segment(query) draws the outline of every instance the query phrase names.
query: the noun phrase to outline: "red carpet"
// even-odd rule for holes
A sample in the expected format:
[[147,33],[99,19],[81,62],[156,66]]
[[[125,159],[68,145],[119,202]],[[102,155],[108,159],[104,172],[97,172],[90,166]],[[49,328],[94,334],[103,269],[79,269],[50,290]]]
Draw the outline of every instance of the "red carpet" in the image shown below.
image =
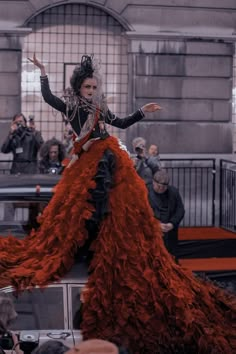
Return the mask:
[[201,240],[232,239],[236,239],[236,233],[231,232],[220,228],[214,227],[195,227],[189,228],[185,227],[187,228],[180,228],[179,231],[179,239],[180,241],[189,240]]
[[[236,258],[234,257],[223,258],[219,257],[205,258],[201,258],[197,258],[185,259],[179,259],[179,263],[183,266],[193,271],[236,271]],[[236,239],[236,233],[231,232],[220,228],[212,227],[197,227],[193,228],[179,228],[179,241],[192,241],[199,240],[203,241],[212,240],[229,240]]]
[[179,262],[182,266],[189,269],[193,271],[231,271],[236,270],[236,258],[197,258],[195,259],[180,259]]

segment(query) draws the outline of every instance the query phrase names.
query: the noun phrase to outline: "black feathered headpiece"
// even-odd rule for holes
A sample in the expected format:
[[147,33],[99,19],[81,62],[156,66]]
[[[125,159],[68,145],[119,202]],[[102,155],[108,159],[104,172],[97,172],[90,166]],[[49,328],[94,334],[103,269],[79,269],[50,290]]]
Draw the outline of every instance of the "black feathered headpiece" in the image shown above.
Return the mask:
[[92,78],[95,70],[93,62],[93,55],[89,56],[87,55],[83,55],[81,59],[81,61],[80,65],[76,66],[71,77],[70,82],[72,88],[74,92],[78,95],[82,84],[85,79],[88,78]]

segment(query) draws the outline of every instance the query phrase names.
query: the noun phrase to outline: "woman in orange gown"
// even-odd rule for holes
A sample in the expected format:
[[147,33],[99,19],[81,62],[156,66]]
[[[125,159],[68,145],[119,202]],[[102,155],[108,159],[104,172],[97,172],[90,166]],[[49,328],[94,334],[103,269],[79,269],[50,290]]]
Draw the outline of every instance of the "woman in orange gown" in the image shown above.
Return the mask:
[[23,289],[30,286],[45,285],[61,278],[73,266],[75,254],[82,248],[90,256],[89,275],[84,296],[82,329],[84,338],[98,338],[118,342],[128,348],[132,353],[157,354],[172,353],[231,354],[235,352],[234,342],[236,334],[235,319],[236,308],[235,299],[212,284],[201,281],[175,263],[164,247],[159,223],[154,217],[148,201],[147,191],[144,183],[137,174],[126,151],[122,149],[117,139],[108,135],[105,124],[111,124],[117,127],[125,128],[142,119],[145,113],[161,109],[157,104],[151,103],[126,118],[121,119],[112,114],[106,106],[100,86],[100,79],[91,57],[83,56],[81,63],[75,70],[71,80],[72,89],[66,97],[66,103],[52,94],[43,64],[34,56],[31,60],[41,71],[41,84],[44,100],[52,106],[66,115],[75,133],[74,155],[57,186],[53,197],[40,219],[40,227],[23,240],[17,240],[12,237],[0,239],[0,287],[6,286],[10,283],[17,289]]

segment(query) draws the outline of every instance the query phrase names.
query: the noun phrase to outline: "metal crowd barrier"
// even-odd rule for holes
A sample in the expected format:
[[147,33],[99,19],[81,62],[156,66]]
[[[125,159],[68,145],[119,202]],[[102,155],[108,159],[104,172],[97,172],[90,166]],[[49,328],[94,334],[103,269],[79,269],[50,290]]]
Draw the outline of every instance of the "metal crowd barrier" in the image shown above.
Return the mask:
[[[185,216],[180,226],[187,226],[191,227],[198,226],[214,226],[215,222],[215,159],[202,159],[165,159],[161,160],[162,166],[167,169],[170,176],[170,183],[176,187],[177,187],[182,197],[185,207]],[[10,174],[11,161],[0,161],[0,174]]]
[[236,162],[228,160],[222,159],[220,161],[220,225],[221,227],[231,231],[236,232]]
[[170,183],[178,189],[183,200],[185,208],[185,215],[181,225],[187,227],[201,227],[199,226],[209,227],[215,225],[215,193],[216,183],[215,179],[216,167],[215,159],[211,159],[201,158],[197,159],[161,159],[162,165],[167,171],[170,177]]

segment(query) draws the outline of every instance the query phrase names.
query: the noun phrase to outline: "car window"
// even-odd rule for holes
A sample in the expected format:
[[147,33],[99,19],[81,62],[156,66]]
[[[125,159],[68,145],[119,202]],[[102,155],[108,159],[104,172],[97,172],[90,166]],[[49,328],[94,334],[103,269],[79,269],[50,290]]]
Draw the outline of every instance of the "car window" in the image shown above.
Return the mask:
[[69,325],[71,325],[73,329],[80,329],[81,321],[82,321],[81,306],[81,294],[83,287],[81,286],[71,285],[71,305],[72,319],[72,323]]
[[30,232],[32,228],[37,228],[38,226],[37,218],[42,212],[45,207],[48,203],[47,201],[23,201],[16,200],[12,201],[0,201],[0,234],[4,236],[11,234],[18,238],[23,238]]
[[50,286],[45,289],[35,288],[29,291],[26,291],[18,295],[17,298],[13,297],[16,311],[18,315],[17,319],[14,322],[11,327],[12,330],[36,330],[59,329],[63,329],[67,327],[67,319],[64,312],[68,310],[65,303],[65,286],[58,284],[59,285]]

